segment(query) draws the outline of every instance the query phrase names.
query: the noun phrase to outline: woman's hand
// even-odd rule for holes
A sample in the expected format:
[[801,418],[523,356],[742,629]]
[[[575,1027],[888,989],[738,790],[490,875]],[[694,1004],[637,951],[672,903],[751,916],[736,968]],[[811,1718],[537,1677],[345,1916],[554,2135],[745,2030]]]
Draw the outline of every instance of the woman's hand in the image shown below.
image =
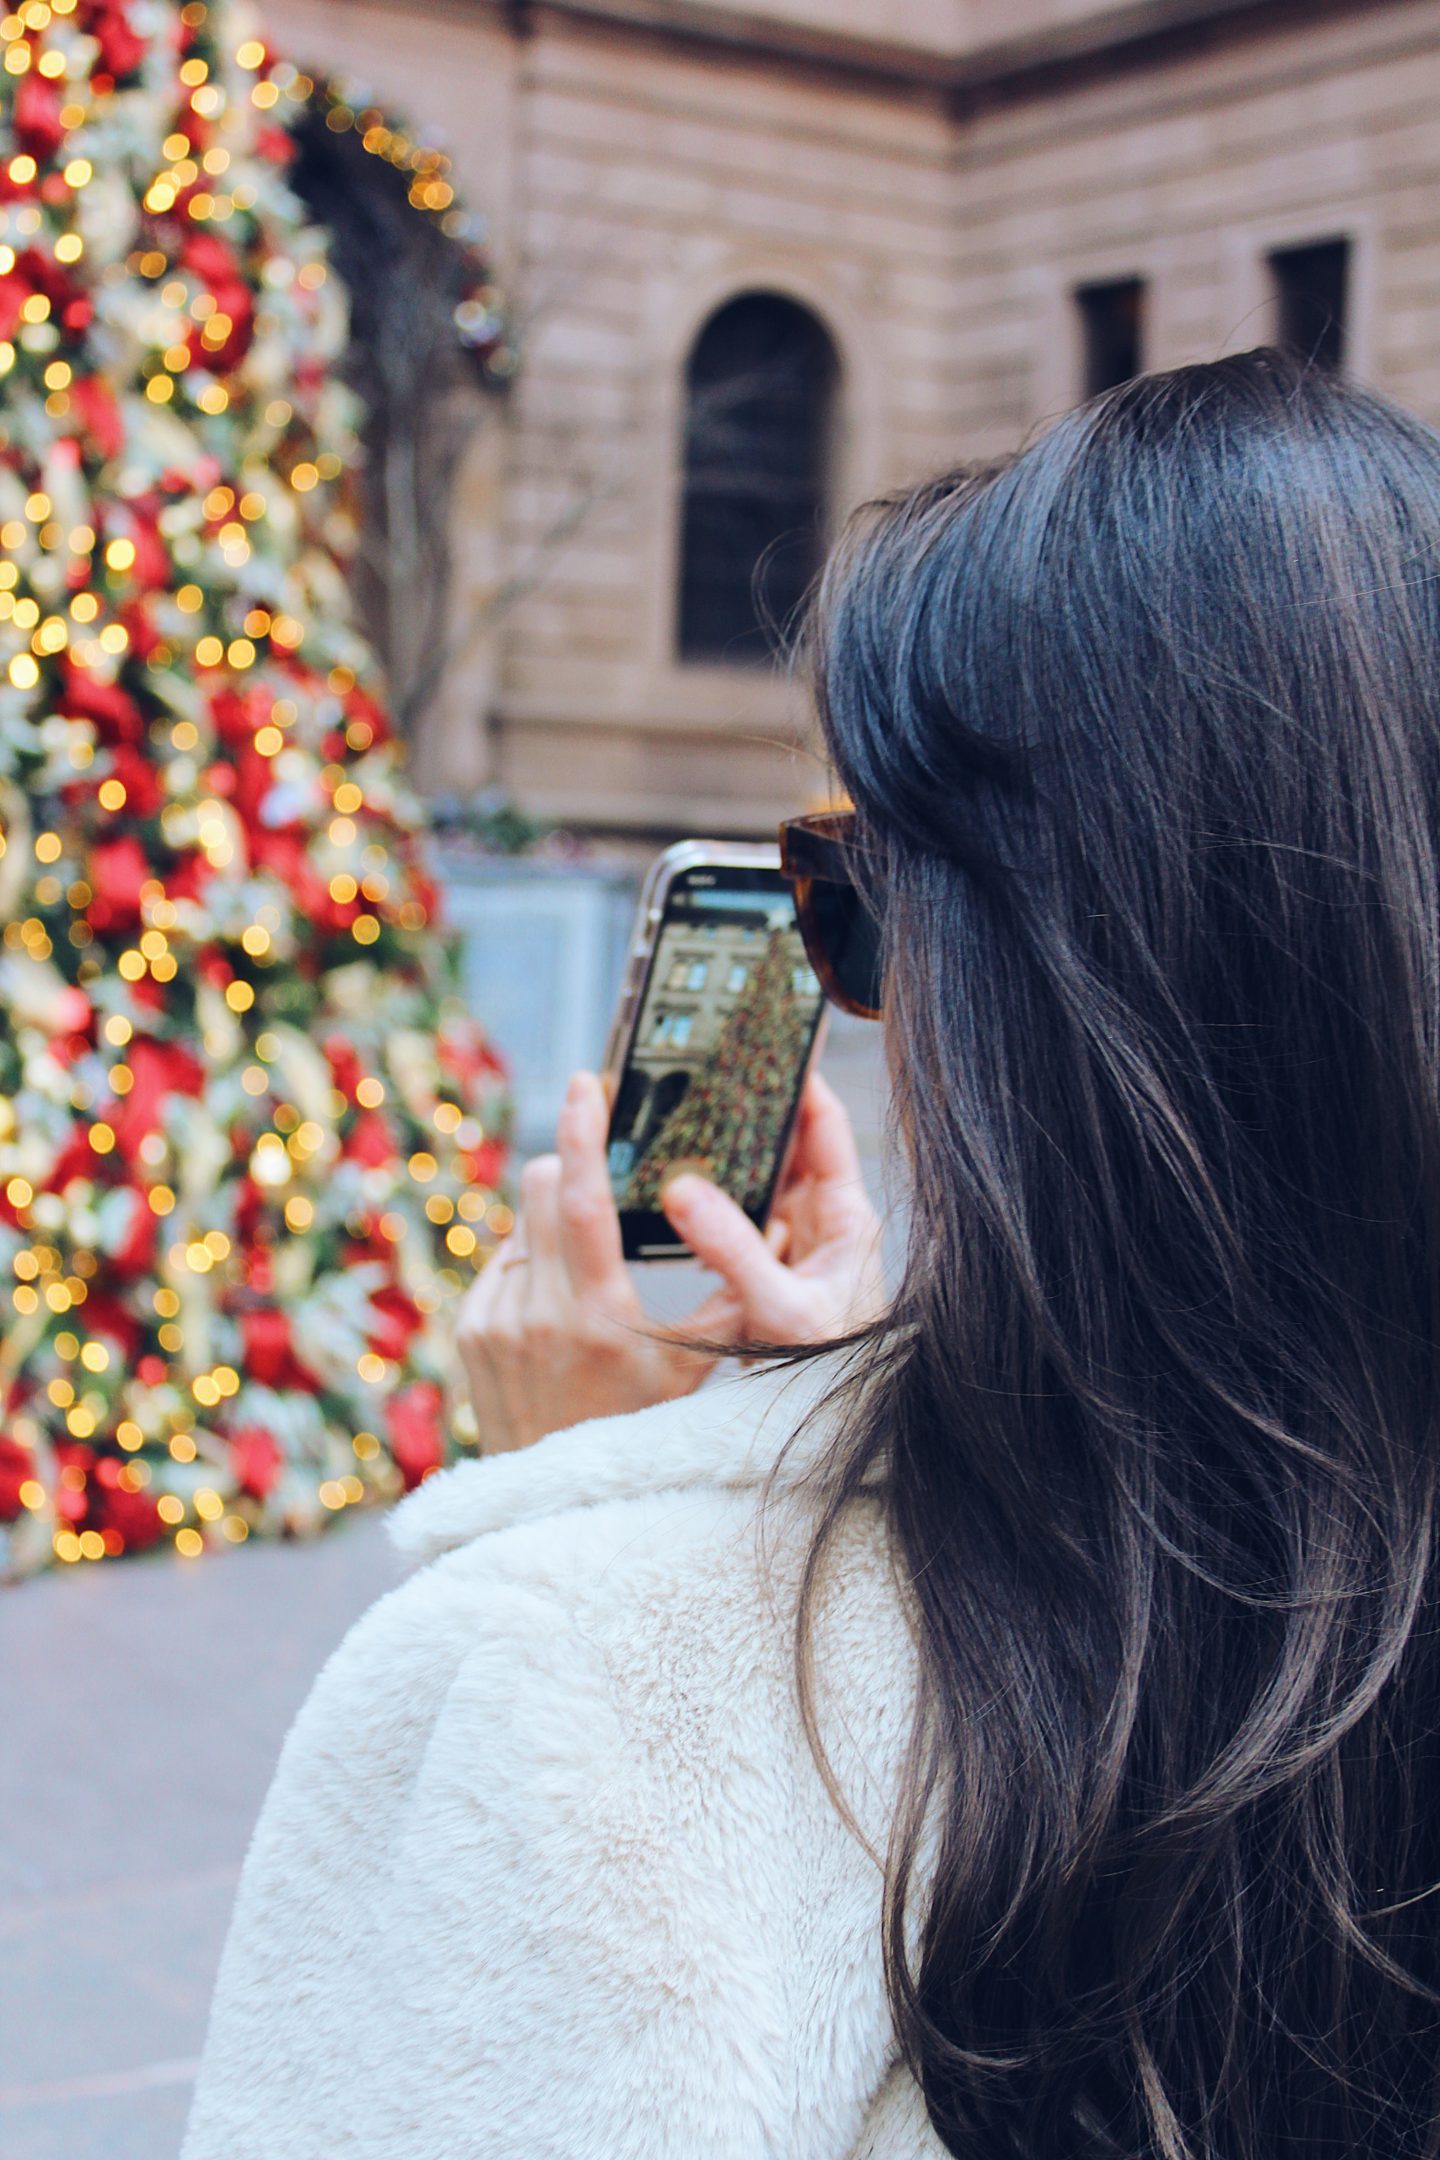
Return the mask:
[[853,1130],[843,1104],[817,1071],[811,1073],[801,1098],[792,1150],[765,1235],[761,1234],[739,1206],[710,1181],[693,1173],[675,1177],[664,1189],[661,1200],[668,1220],[702,1263],[723,1278],[722,1286],[683,1323],[690,1332],[723,1342],[817,1342],[834,1338],[878,1316],[887,1305],[881,1261],[881,1224],[867,1196]]
[[716,1343],[824,1341],[877,1316],[885,1308],[879,1222],[866,1196],[848,1114],[817,1073],[805,1084],[790,1161],[768,1230],[763,1237],[740,1208],[708,1180],[692,1173],[676,1177],[660,1195],[672,1227],[723,1283],[672,1330],[660,1330],[645,1314],[624,1263],[620,1227],[606,1164],[608,1105],[597,1077],[579,1073],[570,1084],[558,1126],[558,1153],[534,1159],[523,1171],[517,1228],[477,1277],[461,1309],[458,1338],[484,1453],[512,1449],[585,1419],[639,1408],[693,1391],[716,1358],[683,1346],[686,1336]]

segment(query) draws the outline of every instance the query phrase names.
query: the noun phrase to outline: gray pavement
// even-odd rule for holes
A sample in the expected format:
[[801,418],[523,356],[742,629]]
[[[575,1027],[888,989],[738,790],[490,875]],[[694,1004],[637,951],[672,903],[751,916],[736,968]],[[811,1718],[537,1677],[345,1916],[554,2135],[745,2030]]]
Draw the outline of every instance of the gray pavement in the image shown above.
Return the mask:
[[381,1522],[351,1521],[314,1546],[253,1544],[191,1565],[164,1557],[49,1576],[8,1592],[0,1603],[0,1664],[5,1738],[0,1777],[0,2150],[7,2160],[163,2160],[176,2153],[237,1870],[282,1737],[320,1663],[358,1613],[394,1578]]
[[[0,2150],[6,2160],[170,2160],[177,2151],[235,1880],[284,1733],[320,1665],[354,1618],[397,1578],[380,1520],[351,1520],[311,1546],[252,1544],[190,1564],[165,1556],[50,1575],[0,1595]],[[877,1031],[843,1022],[833,1030],[825,1066],[853,1111],[873,1189],[881,1186],[883,1085]],[[697,1292],[692,1270],[651,1269],[656,1309],[677,1310]]]

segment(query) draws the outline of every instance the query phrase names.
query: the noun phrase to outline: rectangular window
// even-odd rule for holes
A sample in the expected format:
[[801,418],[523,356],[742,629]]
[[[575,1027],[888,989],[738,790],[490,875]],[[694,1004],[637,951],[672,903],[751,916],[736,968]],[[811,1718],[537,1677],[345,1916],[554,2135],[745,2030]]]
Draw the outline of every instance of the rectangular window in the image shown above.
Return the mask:
[[1082,354],[1082,395],[1087,399],[1132,379],[1142,371],[1146,286],[1142,279],[1131,278],[1077,287],[1074,297],[1080,321]]
[[1275,342],[1326,369],[1338,371],[1344,363],[1350,244],[1345,238],[1332,238],[1273,252],[1268,258],[1276,301]]

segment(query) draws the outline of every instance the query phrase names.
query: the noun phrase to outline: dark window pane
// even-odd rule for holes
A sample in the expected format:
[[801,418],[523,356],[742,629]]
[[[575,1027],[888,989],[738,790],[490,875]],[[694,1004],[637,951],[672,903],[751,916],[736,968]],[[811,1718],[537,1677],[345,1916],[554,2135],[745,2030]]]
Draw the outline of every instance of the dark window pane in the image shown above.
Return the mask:
[[823,326],[803,307],[779,295],[753,292],[728,303],[709,319],[692,349],[686,375],[686,425],[677,644],[684,660],[763,661],[773,651],[772,625],[783,629],[798,608],[819,566],[823,540],[826,475],[838,370],[833,345]]
[[1080,287],[1075,295],[1082,331],[1083,396],[1090,398],[1132,379],[1141,371],[1145,286],[1138,278]]
[[1269,257],[1277,304],[1276,342],[1327,369],[1337,370],[1343,365],[1350,243],[1339,237],[1276,252]]

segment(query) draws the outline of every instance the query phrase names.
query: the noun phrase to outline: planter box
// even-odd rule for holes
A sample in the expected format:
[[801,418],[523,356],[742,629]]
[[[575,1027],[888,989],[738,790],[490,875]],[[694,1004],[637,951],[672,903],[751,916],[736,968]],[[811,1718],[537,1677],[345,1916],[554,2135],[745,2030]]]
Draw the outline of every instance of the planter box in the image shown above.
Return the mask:
[[447,919],[462,941],[462,979],[468,1004],[511,1064],[514,1081],[516,1146],[522,1156],[550,1148],[566,1081],[579,1066],[594,1069],[601,1057],[617,997],[638,893],[638,880],[628,870],[480,857],[437,846],[430,857],[445,895]]

